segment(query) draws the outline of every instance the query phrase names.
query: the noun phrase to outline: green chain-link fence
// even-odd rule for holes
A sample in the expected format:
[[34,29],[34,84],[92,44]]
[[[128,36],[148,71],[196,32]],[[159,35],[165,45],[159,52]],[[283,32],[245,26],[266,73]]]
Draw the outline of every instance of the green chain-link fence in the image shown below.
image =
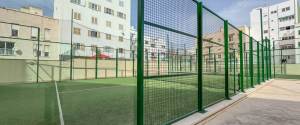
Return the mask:
[[[17,25],[29,33],[32,28],[37,28],[37,37],[25,38],[1,34],[0,39],[0,56],[1,76],[0,85],[0,99],[7,101],[0,104],[0,113],[5,114],[0,123],[14,125],[20,123],[33,124],[58,124],[63,122],[67,125],[86,124],[94,125],[98,124],[129,125],[135,124],[142,125],[155,125],[170,124],[196,112],[204,113],[206,108],[223,100],[229,99],[233,96],[267,80],[274,77],[279,78],[296,78],[300,74],[292,68],[298,66],[296,58],[299,54],[299,49],[287,49],[271,48],[272,41],[266,39],[262,42],[256,40],[239,27],[236,27],[200,3],[192,0],[138,0],[139,17],[138,24],[137,44],[132,39],[109,35],[71,21],[71,40],[62,42],[46,40],[40,37],[42,32],[39,27],[35,27],[23,25]],[[94,39],[127,44],[133,49],[106,46],[83,44],[78,37],[81,33],[74,27],[93,32],[86,35]],[[10,31],[9,27],[17,24],[2,22],[0,27]],[[23,104],[22,108],[17,106],[17,104]],[[294,62],[289,59],[295,58]],[[9,110],[10,114],[6,114]]]

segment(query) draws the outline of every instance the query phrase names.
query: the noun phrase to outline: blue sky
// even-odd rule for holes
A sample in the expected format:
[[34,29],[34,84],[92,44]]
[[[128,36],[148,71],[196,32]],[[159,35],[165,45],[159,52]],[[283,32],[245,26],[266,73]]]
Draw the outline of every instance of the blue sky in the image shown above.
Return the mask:
[[[269,5],[272,4],[284,1],[287,1],[285,0],[203,0],[204,5],[214,11],[222,17],[229,20],[232,24],[237,25],[249,25],[249,20],[250,22],[249,15],[251,9],[261,6]],[[26,6],[31,5],[39,7],[44,9],[44,14],[48,16],[52,16],[53,6],[53,0],[0,0],[0,6],[4,7],[13,8],[18,8],[22,6]],[[135,26],[136,24],[137,6],[137,0],[132,0],[132,25]]]

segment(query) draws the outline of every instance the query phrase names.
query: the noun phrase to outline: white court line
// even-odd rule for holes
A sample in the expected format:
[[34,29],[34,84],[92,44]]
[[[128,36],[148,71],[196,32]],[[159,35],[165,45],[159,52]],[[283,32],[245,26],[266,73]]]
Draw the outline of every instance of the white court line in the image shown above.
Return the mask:
[[81,92],[85,92],[97,90],[101,89],[110,88],[125,87],[123,86],[111,86],[107,87],[101,87],[88,89],[76,90],[72,91],[58,92],[64,94],[72,93]]
[[61,106],[60,98],[57,85],[57,84],[55,80],[55,84],[57,99],[59,111],[60,121],[61,125],[64,125],[64,121],[63,114]]

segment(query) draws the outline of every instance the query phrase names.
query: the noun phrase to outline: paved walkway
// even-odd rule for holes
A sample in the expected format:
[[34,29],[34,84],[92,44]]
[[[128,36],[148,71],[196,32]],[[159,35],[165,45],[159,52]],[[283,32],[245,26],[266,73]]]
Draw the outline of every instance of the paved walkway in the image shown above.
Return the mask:
[[290,80],[274,80],[273,82],[266,85],[264,87],[249,95],[248,98],[239,103],[236,104],[217,115],[212,119],[203,123],[197,125],[300,125],[300,81]]

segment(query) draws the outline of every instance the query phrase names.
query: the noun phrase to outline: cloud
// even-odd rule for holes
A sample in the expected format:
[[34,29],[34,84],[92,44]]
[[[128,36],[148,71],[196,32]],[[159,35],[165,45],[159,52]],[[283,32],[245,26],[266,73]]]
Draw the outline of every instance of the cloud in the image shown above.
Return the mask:
[[231,5],[222,9],[220,12],[217,12],[223,17],[229,20],[229,22],[233,23],[235,25],[249,25],[250,17],[250,11],[254,8],[258,6],[258,4],[256,0],[240,0],[236,2],[235,2]]

